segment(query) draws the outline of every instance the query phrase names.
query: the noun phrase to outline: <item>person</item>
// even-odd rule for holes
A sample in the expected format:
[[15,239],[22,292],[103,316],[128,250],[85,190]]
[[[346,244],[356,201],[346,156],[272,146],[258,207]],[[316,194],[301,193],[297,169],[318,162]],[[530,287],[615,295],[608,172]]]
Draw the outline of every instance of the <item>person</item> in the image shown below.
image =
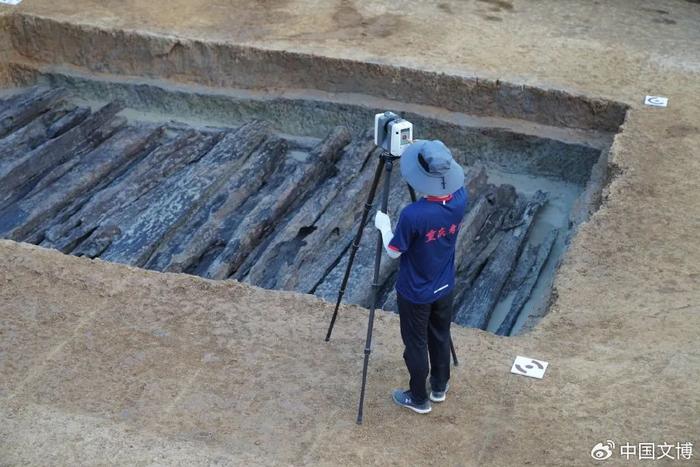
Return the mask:
[[[374,225],[380,230],[385,250],[391,258],[400,258],[399,271],[396,286],[401,335],[405,348],[403,356],[410,376],[409,390],[395,389],[392,395],[394,402],[418,413],[428,413],[432,410],[431,402],[445,401],[450,374],[450,334],[455,282],[455,248],[458,231],[467,207],[467,194],[464,188],[464,170],[455,162],[449,149],[440,141],[419,140],[412,143],[400,157],[401,174],[409,185],[425,196],[403,208],[393,233],[388,215],[378,210]],[[430,395],[425,385],[430,374]]]

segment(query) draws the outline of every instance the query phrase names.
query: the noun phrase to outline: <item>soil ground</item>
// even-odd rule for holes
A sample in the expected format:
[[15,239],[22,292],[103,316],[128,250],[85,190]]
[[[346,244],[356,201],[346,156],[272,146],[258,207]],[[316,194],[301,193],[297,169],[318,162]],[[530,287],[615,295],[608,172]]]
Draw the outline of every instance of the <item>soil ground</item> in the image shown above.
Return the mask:
[[[396,316],[381,313],[376,322],[376,343],[371,361],[365,425],[354,425],[367,312],[354,307],[344,307],[331,344],[321,340],[332,306],[307,296],[256,289],[233,282],[212,282],[189,276],[160,274],[70,256],[8,241],[0,242],[0,464],[152,464],[175,465],[211,464],[588,465],[593,444],[610,439],[619,443],[695,443],[695,457],[678,465],[697,463],[700,440],[700,344],[700,245],[697,240],[700,223],[700,54],[700,6],[695,1],[539,2],[487,0],[434,2],[297,1],[74,1],[24,0],[18,11],[94,26],[140,30],[389,63],[556,88],[623,101],[632,106],[622,133],[615,139],[610,160],[620,169],[607,190],[604,205],[577,234],[555,281],[557,299],[550,313],[531,334],[502,339],[479,331],[456,329],[453,336],[463,362],[454,372],[449,400],[421,418],[392,405],[389,390],[406,383]],[[507,373],[516,353],[550,361],[547,376],[541,382]],[[668,109],[645,108],[641,102],[647,93],[670,97]],[[610,464],[630,465],[616,451]]]

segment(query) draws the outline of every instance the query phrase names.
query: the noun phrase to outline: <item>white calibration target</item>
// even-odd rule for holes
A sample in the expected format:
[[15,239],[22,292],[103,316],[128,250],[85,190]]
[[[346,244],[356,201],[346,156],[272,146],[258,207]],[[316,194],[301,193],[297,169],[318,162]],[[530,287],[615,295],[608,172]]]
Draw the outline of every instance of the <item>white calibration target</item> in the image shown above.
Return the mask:
[[542,379],[548,366],[548,362],[521,356],[517,356],[511,369],[511,373],[535,378]]
[[668,99],[667,97],[657,96],[646,96],[645,99],[644,104],[648,106],[659,107],[667,107],[668,105]]

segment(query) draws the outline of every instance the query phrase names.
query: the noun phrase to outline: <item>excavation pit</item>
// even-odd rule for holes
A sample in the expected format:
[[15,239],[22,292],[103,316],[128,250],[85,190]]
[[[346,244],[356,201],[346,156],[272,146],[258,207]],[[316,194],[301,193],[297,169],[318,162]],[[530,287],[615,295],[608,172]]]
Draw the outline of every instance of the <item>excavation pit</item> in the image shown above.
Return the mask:
[[[102,77],[58,69],[10,65],[13,89],[8,89],[1,108],[7,123],[0,143],[1,237],[52,247],[66,253],[168,272],[182,272],[214,279],[235,279],[267,288],[299,291],[334,301],[341,282],[349,250],[378,157],[369,129],[374,113],[391,109],[414,123],[415,138],[443,140],[466,170],[471,207],[458,234],[456,323],[507,335],[528,331],[546,313],[552,293],[553,278],[577,226],[597,208],[608,173],[607,153],[625,110],[609,111],[609,119],[579,128],[566,128],[540,121],[468,114],[433,106],[357,94],[335,94],[324,91],[226,89],[168,83],[147,78]],[[370,306],[374,231],[367,226],[344,300],[361,306]],[[383,308],[395,311],[394,281],[397,263],[385,258],[381,271]],[[390,215],[394,219],[409,200],[408,189],[396,178],[390,198]],[[572,108],[591,106],[571,98]]]

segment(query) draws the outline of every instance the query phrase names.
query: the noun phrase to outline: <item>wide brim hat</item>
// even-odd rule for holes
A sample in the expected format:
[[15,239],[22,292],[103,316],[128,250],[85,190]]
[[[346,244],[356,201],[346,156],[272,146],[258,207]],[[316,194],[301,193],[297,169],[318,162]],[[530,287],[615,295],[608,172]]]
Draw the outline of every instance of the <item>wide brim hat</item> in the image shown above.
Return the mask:
[[440,140],[416,140],[401,155],[400,167],[403,178],[417,191],[427,195],[436,196],[445,196],[453,193],[463,186],[465,177],[463,168],[454,160],[449,149]]

